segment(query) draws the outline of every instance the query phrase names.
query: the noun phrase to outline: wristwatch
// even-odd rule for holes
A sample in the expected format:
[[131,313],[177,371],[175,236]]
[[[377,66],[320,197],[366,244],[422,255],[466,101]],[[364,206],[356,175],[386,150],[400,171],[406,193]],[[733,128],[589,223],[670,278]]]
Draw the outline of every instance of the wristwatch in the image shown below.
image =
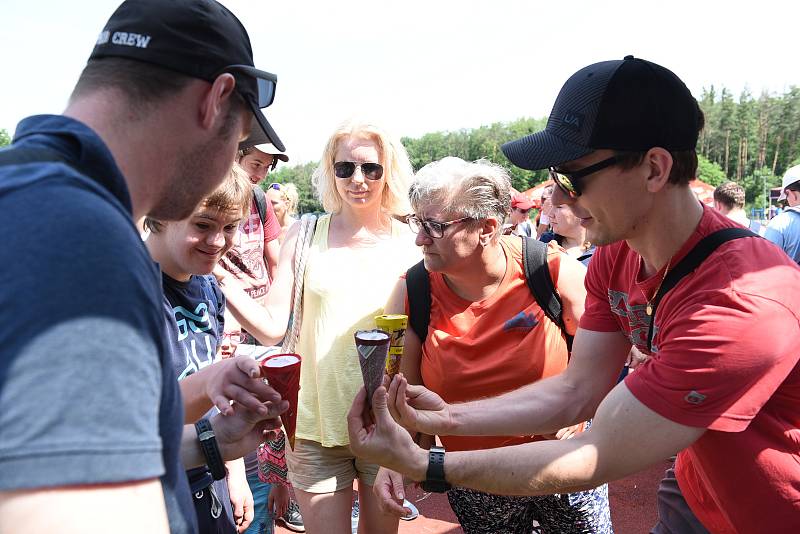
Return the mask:
[[448,491],[452,486],[446,480],[444,470],[445,448],[433,445],[429,450],[428,465],[426,473],[426,478],[421,485],[422,489],[427,492],[431,492],[442,493]]
[[214,432],[208,419],[202,419],[194,424],[195,426],[202,451],[205,457],[207,466],[214,480],[220,480],[226,476],[226,470],[222,456],[220,452]]

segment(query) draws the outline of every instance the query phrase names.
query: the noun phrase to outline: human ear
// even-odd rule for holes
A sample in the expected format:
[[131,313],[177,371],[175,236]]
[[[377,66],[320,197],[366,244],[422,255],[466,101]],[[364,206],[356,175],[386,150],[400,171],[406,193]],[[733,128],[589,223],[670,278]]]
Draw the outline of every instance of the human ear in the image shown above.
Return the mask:
[[216,78],[204,95],[200,107],[201,124],[206,129],[218,128],[217,123],[225,120],[225,115],[227,110],[227,106],[231,105],[231,100],[234,96],[235,85],[236,83],[234,77],[228,73],[224,73]]
[[659,147],[656,147],[651,149],[646,153],[642,162],[648,170],[647,183],[647,188],[648,192],[654,193],[659,191],[668,183],[673,163],[673,158],[669,151]]

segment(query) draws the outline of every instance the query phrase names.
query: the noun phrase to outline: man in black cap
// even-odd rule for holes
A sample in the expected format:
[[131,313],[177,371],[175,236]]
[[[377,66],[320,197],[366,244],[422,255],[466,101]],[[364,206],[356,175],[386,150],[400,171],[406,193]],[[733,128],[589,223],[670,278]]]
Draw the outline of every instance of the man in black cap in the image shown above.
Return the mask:
[[5,245],[15,255],[1,269],[3,322],[0,328],[0,530],[19,532],[196,532],[197,526],[184,469],[206,464],[215,480],[225,476],[223,460],[238,458],[256,447],[287,403],[260,381],[254,360],[230,360],[239,367],[230,373],[231,365],[211,366],[196,375],[206,379],[205,392],[223,413],[184,427],[181,397],[165,347],[160,275],[144,247],[133,221],[146,215],[165,220],[179,220],[191,214],[197,203],[222,181],[253,121],[275,147],[284,146],[260,111],[274,99],[276,76],[254,68],[251,46],[245,29],[232,13],[213,0],[127,0],[115,11],[101,34],[62,116],[31,116],[20,123],[12,146],[0,153],[0,223],[9,236]]
[[[600,62],[577,71],[561,89],[545,130],[502,146],[512,163],[527,169],[549,168],[556,185],[552,203],[569,205],[598,247],[586,277],[587,300],[566,372],[494,399],[449,405],[421,386],[409,386],[397,376],[386,392],[380,388],[373,399],[375,426],[363,414],[365,393],[358,396],[349,416],[351,447],[357,455],[402,472],[435,492],[457,485],[498,494],[522,495],[574,491],[626,476],[678,453],[674,477],[670,470],[659,491],[659,521],[653,532],[800,532],[800,411],[799,321],[800,271],[779,250],[698,201],[687,184],[696,172],[695,144],[704,119],[694,98],[680,79],[662,66],[629,56],[623,60]],[[566,441],[547,441],[489,451],[448,453],[420,450],[391,416],[409,429],[430,434],[477,435],[545,434],[594,416],[591,430]],[[632,345],[649,358],[616,387],[617,378]],[[387,499],[386,504],[400,514],[402,508]]]

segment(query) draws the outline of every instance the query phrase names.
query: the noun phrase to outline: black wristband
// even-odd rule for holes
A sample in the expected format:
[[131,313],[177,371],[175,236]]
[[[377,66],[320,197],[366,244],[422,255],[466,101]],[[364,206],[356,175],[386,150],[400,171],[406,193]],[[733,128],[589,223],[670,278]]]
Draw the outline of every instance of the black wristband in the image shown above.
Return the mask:
[[226,469],[218,446],[217,441],[209,420],[204,418],[195,423],[195,426],[202,451],[206,459],[206,463],[214,480],[222,480],[226,475]]
[[426,476],[426,480],[422,482],[421,486],[424,491],[442,493],[451,489],[451,485],[446,480],[444,470],[445,448],[433,445],[429,452],[429,461]]

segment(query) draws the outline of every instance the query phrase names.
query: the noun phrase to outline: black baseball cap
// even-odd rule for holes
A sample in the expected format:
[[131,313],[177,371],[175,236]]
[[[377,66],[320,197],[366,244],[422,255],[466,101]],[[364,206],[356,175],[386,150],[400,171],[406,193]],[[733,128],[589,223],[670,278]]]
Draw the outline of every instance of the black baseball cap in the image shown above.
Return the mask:
[[584,67],[569,78],[559,93],[544,130],[504,144],[501,150],[514,165],[529,170],[546,169],[582,157],[598,149],[610,149],[624,151],[645,151],[656,146],[672,151],[695,149],[702,120],[702,114],[696,100],[683,82],[671,71],[657,64],[627,55],[623,60],[605,61]]
[[255,68],[249,36],[240,21],[226,8],[214,0],[126,0],[113,13],[98,39],[89,61],[107,57],[119,57],[150,63],[179,73],[211,82],[222,73],[228,72],[234,76],[237,90],[250,108],[264,136],[282,152],[285,147],[260,110],[273,103],[277,79],[275,75]]

